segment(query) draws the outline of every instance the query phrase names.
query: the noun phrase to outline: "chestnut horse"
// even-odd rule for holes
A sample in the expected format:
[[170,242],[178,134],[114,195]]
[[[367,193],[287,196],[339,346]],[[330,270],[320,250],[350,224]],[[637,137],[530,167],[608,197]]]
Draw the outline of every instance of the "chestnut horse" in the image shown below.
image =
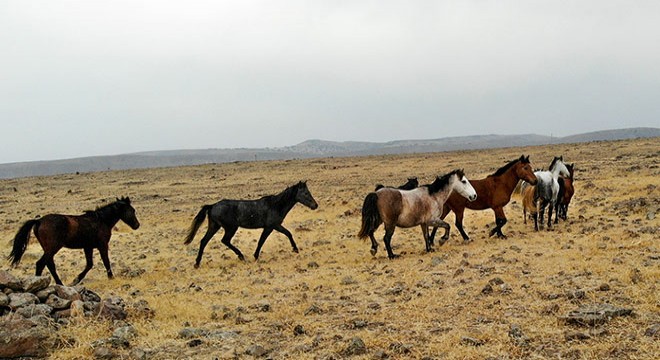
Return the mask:
[[30,234],[30,230],[34,229],[34,233],[44,251],[43,256],[36,262],[36,275],[40,276],[45,266],[47,266],[56,283],[60,285],[63,284],[56,271],[54,256],[62,247],[77,249],[83,249],[86,257],[86,267],[74,280],[73,285],[79,283],[93,266],[93,249],[98,249],[109,279],[113,277],[108,254],[109,244],[113,227],[121,220],[134,229],[138,229],[140,225],[129,198],[125,197],[117,200],[110,204],[98,208],[94,211],[87,211],[82,215],[70,215],[50,214],[35,220],[28,220],[19,230],[14,239],[13,248],[8,258],[12,262],[12,266],[18,265],[27,247]]
[[412,190],[404,190],[389,188],[383,188],[366,196],[362,209],[362,225],[358,235],[362,239],[368,236],[371,240],[371,254],[376,256],[378,245],[374,237],[375,230],[383,223],[385,227],[385,235],[383,240],[390,259],[399,257],[392,252],[391,239],[396,226],[406,228],[420,225],[423,233],[427,252],[431,251],[431,245],[428,233],[429,226],[441,227],[445,228],[444,241],[449,237],[449,225],[440,218],[444,203],[454,190],[461,196],[473,201],[477,198],[477,194],[464,174],[463,170],[455,170],[439,178],[438,176],[432,184],[422,186]]
[[[501,238],[506,238],[501,229],[506,224],[507,220],[503,210],[504,206],[510,201],[511,195],[520,180],[524,180],[532,184],[536,184],[537,180],[529,160],[529,156],[520,155],[521,157],[511,161],[484,179],[470,181],[478,196],[477,201],[469,202],[465,199],[455,194],[451,195],[445,204],[442,215],[443,220],[451,210],[455,215],[455,224],[461,235],[464,241],[470,241],[469,237],[464,230],[462,224],[465,208],[477,210],[493,209],[495,215],[496,227],[491,230],[490,236],[496,234]],[[431,243],[432,245],[437,228],[434,228],[431,234]]]

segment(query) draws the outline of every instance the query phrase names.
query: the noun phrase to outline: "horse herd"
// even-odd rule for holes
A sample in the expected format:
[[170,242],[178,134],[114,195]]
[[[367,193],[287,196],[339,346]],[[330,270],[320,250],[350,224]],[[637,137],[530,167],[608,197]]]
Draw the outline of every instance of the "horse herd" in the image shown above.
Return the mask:
[[[465,242],[470,240],[463,227],[463,216],[466,208],[474,210],[494,209],[496,226],[490,231],[490,236],[506,237],[501,230],[507,221],[503,208],[509,201],[514,190],[522,179],[523,215],[526,224],[527,212],[534,218],[537,231],[539,218],[543,224],[544,209],[548,207],[548,228],[550,228],[553,208],[556,224],[559,216],[566,220],[568,205],[574,192],[572,183],[574,166],[565,164],[562,157],[554,157],[547,171],[533,171],[529,157],[522,156],[511,161],[484,179],[469,181],[462,170],[458,169],[437,177],[432,183],[420,186],[416,178],[409,178],[407,183],[397,188],[379,185],[363,199],[361,227],[357,236],[363,239],[369,237],[371,241],[371,255],[376,255],[379,246],[373,234],[383,223],[385,230],[383,241],[390,259],[397,258],[391,247],[391,239],[396,227],[408,228],[417,226],[421,228],[427,252],[433,251],[435,233],[440,226],[445,230],[439,242],[442,246],[449,238],[450,225],[443,220],[451,210],[455,215],[455,224]],[[56,271],[54,256],[62,248],[84,249],[86,267],[73,281],[74,285],[80,282],[93,266],[93,250],[98,249],[108,277],[113,278],[108,252],[112,228],[121,220],[135,230],[140,226],[130,199],[124,196],[109,204],[79,215],[50,214],[37,219],[28,220],[19,229],[13,241],[13,246],[8,258],[13,266],[17,266],[26,250],[31,230],[45,252],[36,263],[36,275],[40,276],[46,266],[57,284],[63,284]],[[222,200],[212,205],[204,205],[194,218],[184,242],[190,244],[204,220],[208,219],[207,231],[201,240],[194,267],[199,268],[206,245],[221,228],[225,229],[221,242],[234,252],[240,260],[246,259],[239,249],[230,243],[238,228],[263,229],[253,256],[257,260],[264,242],[274,230],[288,237],[294,253],[299,251],[290,231],[281,224],[296,202],[315,210],[318,204],[308,189],[306,182],[299,182],[278,194],[266,196],[256,200]]]

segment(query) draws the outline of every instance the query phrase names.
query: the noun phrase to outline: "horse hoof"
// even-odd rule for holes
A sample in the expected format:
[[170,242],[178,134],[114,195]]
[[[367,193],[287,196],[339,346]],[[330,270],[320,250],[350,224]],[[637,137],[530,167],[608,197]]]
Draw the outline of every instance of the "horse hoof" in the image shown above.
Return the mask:
[[374,256],[377,254],[377,248],[371,248],[370,251],[371,255]]
[[200,267],[200,264],[196,263],[195,265],[194,263],[194,268],[197,269]]
[[392,260],[400,257],[401,256],[397,254],[393,254],[389,256],[389,259]]
[[293,251],[295,253],[299,253],[299,249],[298,248],[294,248]]

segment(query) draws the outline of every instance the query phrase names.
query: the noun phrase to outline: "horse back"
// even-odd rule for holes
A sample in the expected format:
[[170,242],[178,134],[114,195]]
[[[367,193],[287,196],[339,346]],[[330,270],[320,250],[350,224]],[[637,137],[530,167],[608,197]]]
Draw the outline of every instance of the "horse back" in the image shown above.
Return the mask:
[[98,248],[101,243],[107,243],[110,237],[111,229],[96,218],[87,214],[78,216],[72,215],[50,214],[43,217],[39,220],[39,226],[35,230],[35,235],[43,247],[50,246],[61,246],[69,248],[84,248],[89,247]]
[[262,228],[269,225],[275,225],[282,222],[283,218],[279,214],[268,207],[263,198],[258,200],[222,200],[214,205],[211,211],[211,217],[216,220],[224,227],[239,227],[251,229]]

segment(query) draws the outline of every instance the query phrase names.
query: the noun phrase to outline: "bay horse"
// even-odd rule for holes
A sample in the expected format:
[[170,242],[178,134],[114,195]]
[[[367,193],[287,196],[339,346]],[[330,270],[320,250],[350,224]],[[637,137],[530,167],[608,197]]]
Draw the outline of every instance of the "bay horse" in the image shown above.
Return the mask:
[[[406,183],[402,185],[397,187],[397,189],[406,190],[411,190],[416,188],[420,185],[419,184],[417,177],[411,177],[413,178],[408,178]],[[377,191],[382,188],[386,187],[388,187],[381,184],[377,184],[374,191]]]
[[575,191],[573,183],[574,183],[574,164],[565,164],[568,170],[570,175],[568,177],[560,176],[558,179],[559,188],[558,197],[556,204],[555,211],[557,216],[564,220],[567,220],[567,210]]
[[[570,173],[563,160],[563,156],[558,157],[554,157],[547,171],[537,171],[534,173],[536,176],[538,181],[536,185],[535,201],[541,202],[538,206],[539,212],[539,217],[541,224],[543,224],[545,207],[548,206],[548,217],[547,228],[550,229],[552,224],[552,213],[557,201],[559,190],[558,177],[562,175],[569,177]],[[559,222],[555,215],[555,223]]]
[[[476,210],[494,209],[496,227],[490,231],[490,236],[497,234],[499,238],[507,238],[502,232],[502,227],[508,222],[503,209],[509,202],[511,196],[519,181],[523,180],[535,185],[537,180],[535,175],[528,156],[521,155],[520,158],[511,161],[484,179],[470,181],[475,190],[478,197],[476,201],[469,202],[464,198],[456,194],[452,194],[447,201],[444,206],[441,218],[444,219],[451,210],[455,215],[455,224],[465,242],[471,240],[463,228],[463,220],[465,208]],[[437,228],[434,228],[431,234],[431,243],[432,245]]]
[[81,215],[71,215],[49,214],[39,219],[29,220],[23,224],[14,238],[12,251],[8,257],[14,267],[18,265],[27,247],[31,229],[45,252],[36,263],[36,276],[41,276],[43,270],[46,265],[56,283],[62,286],[62,282],[57,273],[53,256],[62,248],[83,249],[86,259],[86,265],[84,269],[75,279],[72,285],[78,284],[93,266],[93,249],[98,249],[109,279],[113,278],[110,261],[108,255],[109,243],[113,227],[121,220],[134,230],[138,229],[140,225],[135,212],[128,197],[123,197],[110,204],[100,207],[93,211],[87,211]]
[[390,260],[398,257],[391,249],[391,239],[396,226],[406,228],[420,225],[423,233],[427,252],[432,251],[428,231],[429,226],[443,227],[445,231],[443,239],[449,238],[449,225],[441,219],[443,205],[453,191],[473,201],[477,198],[477,194],[464,174],[463,170],[456,170],[435,179],[434,183],[409,190],[404,190],[389,188],[382,188],[367,195],[362,208],[362,225],[358,235],[362,239],[369,237],[372,244],[370,252],[374,257],[377,253],[378,245],[374,237],[374,233],[382,222],[385,228],[384,242]]
[[206,233],[202,239],[194,267],[199,268],[205,247],[217,231],[224,227],[225,231],[221,241],[224,244],[236,254],[240,260],[246,261],[240,250],[231,244],[231,240],[237,231],[239,227],[251,229],[263,228],[254,256],[257,261],[259,257],[260,251],[267,237],[275,230],[287,236],[295,253],[299,252],[292,235],[282,224],[283,220],[296,203],[300,203],[314,210],[318,205],[309,190],[306,183],[302,181],[292,186],[288,187],[279,194],[266,196],[256,200],[232,200],[224,199],[212,205],[204,205],[195,217],[183,244],[190,244],[205,218],[208,217],[208,227]]

